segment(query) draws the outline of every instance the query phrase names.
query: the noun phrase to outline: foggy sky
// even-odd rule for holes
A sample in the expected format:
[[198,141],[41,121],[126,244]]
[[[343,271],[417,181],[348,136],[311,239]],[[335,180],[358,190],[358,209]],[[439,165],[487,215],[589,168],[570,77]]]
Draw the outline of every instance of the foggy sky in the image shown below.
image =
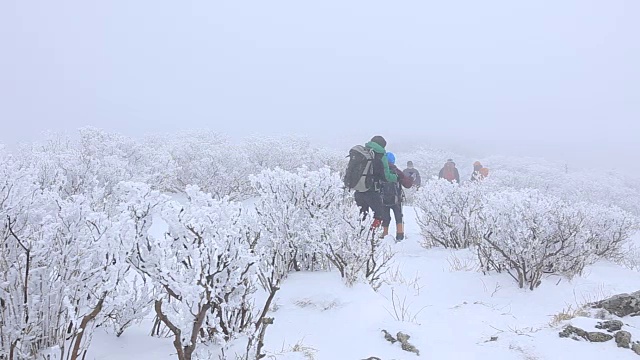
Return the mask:
[[386,136],[390,144],[427,141],[467,148],[481,155],[496,153],[542,156],[585,166],[610,166],[640,173],[640,20],[640,0],[495,1],[269,0],[214,0],[202,1],[120,0],[100,1],[66,0],[49,1],[1,0],[0,13],[0,144],[34,140],[46,129],[72,131],[86,124],[129,135],[193,128],[216,129],[237,137],[247,134],[301,133],[326,143],[363,142],[377,133]]

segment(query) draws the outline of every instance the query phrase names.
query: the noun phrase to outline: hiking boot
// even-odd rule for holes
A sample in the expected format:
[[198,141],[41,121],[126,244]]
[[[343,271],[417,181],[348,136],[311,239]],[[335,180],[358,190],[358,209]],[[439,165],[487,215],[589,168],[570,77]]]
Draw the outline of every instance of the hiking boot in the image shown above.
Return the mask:
[[396,241],[399,241],[404,240],[404,224],[401,223],[396,225],[396,232],[397,230],[396,237]]

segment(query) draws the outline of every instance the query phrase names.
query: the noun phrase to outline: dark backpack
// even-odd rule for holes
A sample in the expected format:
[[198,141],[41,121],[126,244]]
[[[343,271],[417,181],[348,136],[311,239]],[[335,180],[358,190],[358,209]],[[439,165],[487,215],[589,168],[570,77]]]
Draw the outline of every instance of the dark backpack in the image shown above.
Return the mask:
[[400,188],[398,183],[392,182],[383,182],[381,188],[382,199],[385,206],[390,207],[399,204],[402,198],[402,191]]
[[357,145],[351,148],[348,156],[349,160],[343,181],[346,188],[360,192],[365,192],[374,189],[373,168],[373,162],[375,155],[373,150],[361,145]]

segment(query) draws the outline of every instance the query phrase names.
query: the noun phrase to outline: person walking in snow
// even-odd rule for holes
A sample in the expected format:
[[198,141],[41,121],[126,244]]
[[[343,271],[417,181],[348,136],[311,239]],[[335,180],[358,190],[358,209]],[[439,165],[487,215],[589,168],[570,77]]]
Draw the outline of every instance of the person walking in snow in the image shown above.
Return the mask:
[[460,178],[458,170],[455,163],[454,163],[452,159],[448,159],[439,173],[439,178],[441,179],[445,179],[453,184],[454,180],[457,184],[460,184]]
[[403,172],[404,175],[410,178],[411,178],[413,185],[415,188],[419,188],[421,184],[421,179],[419,171],[415,169],[412,161],[408,161],[407,163],[407,167]]
[[388,236],[391,219],[391,211],[393,211],[396,224],[396,241],[400,241],[404,239],[404,229],[402,204],[403,200],[403,192],[402,187],[409,189],[413,184],[411,177],[405,175],[395,164],[395,156],[392,152],[387,152],[387,157],[391,171],[397,175],[398,182],[394,183],[387,183],[383,185],[383,200],[385,215],[382,223],[383,229],[382,237]]
[[488,170],[490,169],[483,167],[483,165],[478,161],[477,161],[473,164],[474,168],[474,169],[471,176],[471,181],[480,181],[482,180],[488,176]]
[[[381,192],[383,183],[397,183],[398,176],[390,170],[389,164],[385,148],[387,144],[386,140],[381,136],[375,136],[363,147],[358,145],[353,148],[350,153],[351,158],[345,176],[345,183],[348,188],[356,190],[354,195],[356,203],[360,208],[360,212],[363,219],[367,217],[371,209],[373,212],[374,220],[371,227],[375,230],[384,222],[390,221],[389,215],[385,212]],[[363,152],[365,156],[364,162],[370,164],[362,167],[358,167],[363,161],[358,158]]]

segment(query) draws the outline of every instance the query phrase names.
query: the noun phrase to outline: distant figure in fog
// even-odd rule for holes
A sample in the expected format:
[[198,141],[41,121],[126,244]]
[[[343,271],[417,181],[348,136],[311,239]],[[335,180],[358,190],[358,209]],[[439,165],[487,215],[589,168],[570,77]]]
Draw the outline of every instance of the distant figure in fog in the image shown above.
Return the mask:
[[419,171],[415,169],[412,161],[408,161],[407,163],[407,167],[403,172],[403,174],[407,177],[411,178],[413,185],[417,188],[419,188],[421,184],[421,179]]
[[478,161],[477,161],[473,164],[474,168],[473,172],[471,176],[471,181],[480,181],[484,179],[488,176],[489,172],[489,169],[485,167]]
[[459,172],[457,168],[455,163],[452,159],[448,159],[439,173],[439,178],[441,179],[445,179],[453,184],[454,180],[457,184],[460,184],[460,179]]

